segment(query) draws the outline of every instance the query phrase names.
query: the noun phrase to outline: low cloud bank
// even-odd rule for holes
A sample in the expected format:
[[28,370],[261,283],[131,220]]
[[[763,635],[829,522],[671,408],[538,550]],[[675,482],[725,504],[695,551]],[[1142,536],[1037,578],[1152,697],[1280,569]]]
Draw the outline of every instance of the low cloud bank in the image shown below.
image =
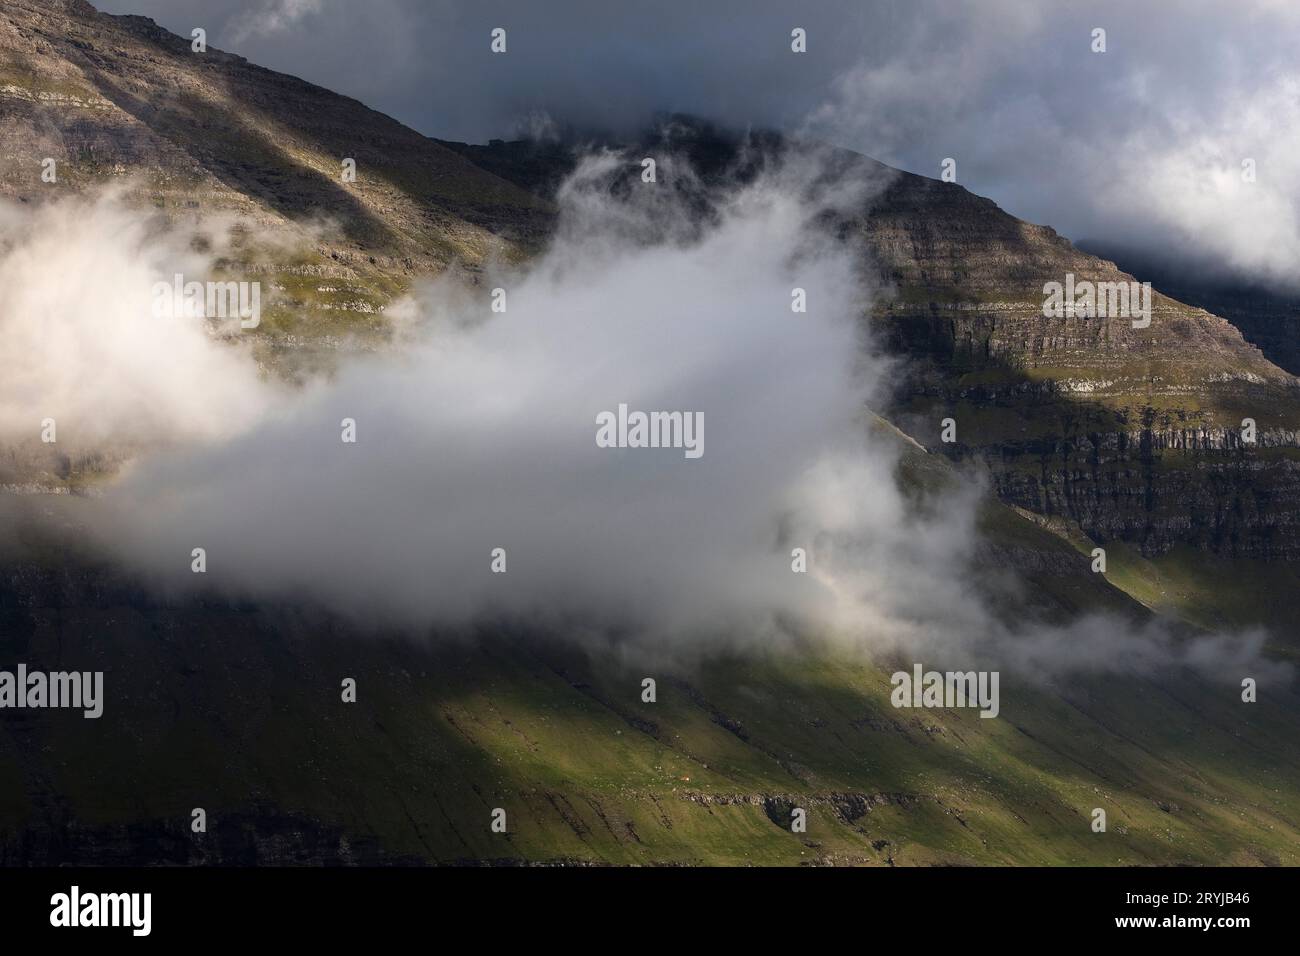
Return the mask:
[[[859,253],[816,227],[820,215],[864,204],[874,185],[835,183],[814,158],[775,164],[754,183],[725,192],[703,219],[691,189],[672,189],[667,177],[691,174],[667,164],[658,183],[643,183],[635,160],[608,153],[588,159],[561,192],[562,226],[549,251],[520,271],[500,271],[472,289],[447,277],[421,286],[393,309],[399,349],[347,360],[335,376],[289,392],[260,379],[250,357],[192,319],[154,319],[147,299],[152,283],[181,269],[204,270],[185,243],[109,198],[24,214],[0,258],[0,274],[16,291],[3,314],[5,363],[37,373],[0,387],[4,428],[25,428],[48,408],[89,438],[165,448],[141,456],[104,494],[91,530],[101,547],[163,589],[316,604],[367,625],[425,634],[500,624],[534,627],[584,640],[622,640],[684,651],[767,646],[810,635],[946,667],[979,662],[1039,674],[1191,666],[1207,672],[1256,673],[1261,638],[1178,641],[1157,624],[1139,633],[1114,619],[1089,618],[1063,629],[1027,620],[1013,627],[993,614],[972,579],[978,488],[964,487],[918,509],[894,476],[903,444],[868,426],[892,368],[870,348],[861,319],[875,292]],[[633,412],[679,412],[702,420],[698,458],[677,447],[600,447],[598,420],[622,406]],[[633,184],[615,200],[607,186],[620,176]],[[192,573],[195,548],[205,551],[206,573]],[[796,548],[807,552],[807,573],[795,573]]]

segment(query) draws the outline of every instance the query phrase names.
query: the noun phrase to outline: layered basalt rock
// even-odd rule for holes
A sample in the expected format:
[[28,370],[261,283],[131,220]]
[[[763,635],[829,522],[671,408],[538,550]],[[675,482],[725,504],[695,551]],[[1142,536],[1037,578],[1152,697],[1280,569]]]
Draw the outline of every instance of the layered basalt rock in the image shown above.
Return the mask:
[[[1300,381],[1267,360],[1229,321],[1153,292],[1150,326],[1136,329],[1132,316],[1044,318],[1044,283],[1062,281],[1067,273],[1091,282],[1138,282],[1110,262],[1079,251],[1049,228],[1024,223],[958,186],[903,174],[889,187],[859,223],[860,238],[892,292],[872,315],[883,345],[909,360],[893,416],[925,445],[957,459],[976,459],[990,470],[994,489],[1005,501],[1045,515],[1071,518],[1096,540],[1125,540],[1148,554],[1161,554],[1180,544],[1235,556],[1300,559]],[[955,420],[957,441],[942,441],[943,419]],[[1243,439],[1245,420],[1254,421],[1254,441]]]

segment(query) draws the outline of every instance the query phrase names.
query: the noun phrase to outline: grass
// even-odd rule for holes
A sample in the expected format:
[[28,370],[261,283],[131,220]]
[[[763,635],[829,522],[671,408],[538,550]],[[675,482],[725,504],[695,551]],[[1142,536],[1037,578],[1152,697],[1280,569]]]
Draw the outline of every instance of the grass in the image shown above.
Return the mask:
[[[213,834],[294,821],[261,859],[282,859],[305,833],[341,834],[375,859],[444,862],[480,861],[762,865],[971,863],[1060,865],[1300,863],[1300,700],[1293,687],[1264,685],[1258,704],[1242,704],[1233,680],[1214,682],[1189,675],[1084,677],[1040,685],[1003,673],[1001,717],[983,720],[972,710],[897,711],[889,702],[889,674],[898,664],[821,642],[760,654],[713,654],[688,667],[648,655],[579,649],[567,642],[499,633],[472,644],[367,638],[291,610],[241,610],[216,603],[133,606],[103,598],[49,608],[6,605],[0,659],[105,669],[110,704],[99,722],[58,711],[27,716],[26,730],[0,734],[0,846],[51,811],[31,803],[30,780],[46,780],[64,818],[92,834],[127,826],[165,834],[182,850],[195,843],[187,828],[191,808],[205,807]],[[1239,596],[1225,601],[1224,568],[1201,569],[1193,556],[1153,563],[1116,548],[1106,578],[1089,573],[1074,541],[990,502],[980,526],[996,542],[1043,553],[1050,571],[1028,579],[1044,605],[1138,611],[1160,591],[1178,597],[1165,605],[1191,619],[1215,595],[1223,614],[1249,613],[1248,589],[1264,592],[1285,582],[1235,576]],[[905,455],[901,481],[921,494],[953,479],[943,460],[912,449]],[[787,821],[793,805],[808,810],[808,832],[791,833]],[[358,703],[342,704],[338,685],[345,675],[358,680]],[[489,815],[496,806],[507,811],[508,834],[491,833]],[[1093,807],[1106,808],[1110,829],[1097,835],[1089,827]],[[658,701],[641,702],[641,678],[656,677]],[[51,568],[77,567],[76,557],[56,548]],[[94,502],[61,502],[72,514]],[[1197,590],[1217,573],[1218,589]]]
[[[187,816],[191,805],[206,806],[212,819],[247,811],[251,794],[290,813],[378,838],[388,853],[446,862],[468,858],[643,863],[955,862],[1064,864],[1213,863],[1234,858],[1297,862],[1297,767],[1289,736],[1296,722],[1273,703],[1251,722],[1229,687],[1222,695],[1197,682],[1166,689],[1135,681],[1088,682],[1063,692],[1011,685],[1000,720],[982,721],[972,713],[937,712],[899,717],[887,704],[888,676],[870,663],[837,657],[757,662],[738,675],[729,665],[692,676],[693,694],[668,681],[655,705],[642,705],[658,732],[640,730],[562,681],[537,682],[537,649],[506,644],[464,655],[393,648],[364,658],[389,660],[390,666],[358,670],[356,648],[317,646],[313,671],[321,680],[293,682],[286,671],[220,708],[229,722],[238,704],[267,699],[223,730],[212,717],[184,722],[129,751],[120,746],[120,713],[92,747],[83,729],[51,737],[65,767],[58,787],[85,823]],[[607,661],[591,660],[582,674],[622,706],[633,707],[639,685]],[[769,818],[762,801],[775,798],[809,809],[809,832],[795,835]],[[351,707],[339,704],[330,671],[360,673],[361,702]],[[701,698],[744,725],[747,741],[723,727],[700,706]],[[1108,809],[1111,831],[1094,835],[1087,825],[1094,805]],[[871,808],[851,819],[835,798],[860,794]],[[396,661],[425,664],[427,677],[407,681],[391,666]],[[509,835],[490,833],[489,814],[498,805],[508,811]],[[796,755],[808,778],[794,778],[773,755]],[[205,669],[197,682],[214,694],[231,686]],[[142,714],[134,730],[158,725]]]

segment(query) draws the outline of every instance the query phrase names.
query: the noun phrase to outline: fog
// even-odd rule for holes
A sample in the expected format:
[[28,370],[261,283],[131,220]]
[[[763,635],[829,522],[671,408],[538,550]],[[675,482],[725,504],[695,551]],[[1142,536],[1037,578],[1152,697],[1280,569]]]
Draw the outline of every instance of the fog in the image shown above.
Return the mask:
[[171,282],[175,273],[204,278],[228,233],[229,222],[214,219],[197,232],[219,243],[200,254],[190,244],[196,232],[169,229],[162,220],[125,207],[120,190],[110,190],[84,201],[29,207],[0,201],[0,368],[0,436],[13,443],[39,442],[44,420],[53,418],[58,445],[65,450],[105,449],[219,439],[233,436],[269,413],[273,390],[262,384],[245,348],[217,345],[201,321],[160,321],[151,319],[153,282]]
[[[169,226],[124,206],[114,194],[50,205],[35,213],[9,211],[0,274],[13,291],[0,311],[0,341],[6,366],[21,371],[0,385],[0,439],[23,441],[47,414],[82,446],[127,448],[133,459],[92,504],[89,532],[96,547],[160,591],[322,607],[349,620],[360,634],[395,631],[424,638],[500,626],[684,654],[790,646],[811,639],[876,655],[905,655],[938,667],[982,663],[1044,677],[1080,671],[1155,670],[1182,664],[1229,676],[1260,672],[1261,634],[1182,641],[1158,624],[1142,629],[1100,616],[1064,628],[995,616],[971,572],[979,556],[974,517],[984,489],[964,479],[919,507],[895,474],[907,442],[872,423],[894,370],[873,348],[863,318],[878,290],[869,264],[815,226],[821,212],[859,208],[881,183],[828,181],[815,155],[775,164],[755,182],[723,194],[709,218],[668,181],[689,179],[690,170],[664,163],[659,183],[643,183],[634,159],[604,152],[587,158],[560,192],[561,226],[547,251],[522,269],[492,268],[477,286],[449,275],[422,283],[392,309],[394,348],[345,358],[336,373],[291,390],[259,372],[247,349],[194,318],[153,316],[148,291],[180,270],[201,278],[211,269],[228,223],[207,224],[208,252],[195,252],[191,225]],[[631,410],[699,413],[704,424],[698,459],[678,448],[599,447],[596,418],[624,404]],[[614,199],[608,186],[617,176],[631,179],[626,197]],[[206,572],[191,571],[196,547],[206,552]],[[795,572],[796,548],[807,553],[806,573]],[[793,311],[795,289],[804,290],[806,312]]]
[[[860,422],[885,364],[863,352],[861,317],[872,291],[854,258],[810,229],[811,219],[828,206],[864,201],[860,195],[812,190],[804,173],[789,169],[723,200],[717,222],[701,233],[687,205],[644,199],[677,195],[662,184],[641,184],[637,166],[606,154],[587,161],[561,193],[566,219],[552,248],[522,273],[497,272],[472,289],[450,278],[428,282],[393,310],[400,344],[390,353],[348,361],[332,380],[311,385],[232,440],[143,459],[106,499],[115,517],[104,540],[160,577],[262,598],[308,595],[341,612],[381,625],[409,628],[464,625],[481,618],[636,632],[648,636],[769,633],[782,612],[813,617],[829,595],[818,575],[791,572],[791,547],[779,540],[782,523],[799,522],[826,456],[868,454]],[[704,423],[701,458],[687,458],[680,448],[600,448],[596,416],[622,404],[634,410],[699,413]],[[637,180],[629,201],[611,201],[603,188],[615,163]],[[193,547],[206,548],[208,569],[202,580],[189,571]],[[806,290],[807,312],[791,311],[795,287]],[[506,573],[490,570],[495,548],[505,550]],[[344,419],[356,422],[356,443],[342,441]],[[505,312],[491,311],[495,288],[504,289]],[[873,477],[889,485],[887,467]]]

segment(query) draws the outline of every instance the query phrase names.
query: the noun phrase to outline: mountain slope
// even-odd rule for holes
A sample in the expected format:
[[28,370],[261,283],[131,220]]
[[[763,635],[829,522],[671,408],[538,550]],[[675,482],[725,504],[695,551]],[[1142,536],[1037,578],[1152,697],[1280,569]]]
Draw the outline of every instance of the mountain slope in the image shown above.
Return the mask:
[[1168,255],[1153,255],[1121,243],[1103,242],[1081,242],[1080,246],[1095,254],[1115,261],[1125,268],[1141,272],[1176,298],[1227,318],[1276,365],[1294,374],[1300,374],[1300,294],[1234,273],[1223,265]]
[[[547,203],[471,164],[458,154],[351,99],[213,49],[193,53],[190,40],[172,35],[146,18],[105,16],[79,0],[7,0],[0,12],[0,195],[36,202],[119,179],[130,186],[140,203],[177,217],[224,212],[239,214],[300,250],[276,263],[274,251],[248,249],[250,262],[273,258],[272,276],[283,288],[277,317],[287,322],[300,311],[321,322],[330,310],[358,312],[380,307],[413,276],[456,264],[473,269],[490,255],[512,257],[535,238],[547,216]],[[42,160],[55,159],[58,182],[42,182]],[[356,181],[344,181],[343,160],[356,160]]]
[[[890,705],[889,671],[910,665],[813,642],[763,655],[714,653],[691,665],[633,649],[584,649],[559,635],[498,633],[468,643],[376,638],[305,608],[243,607],[212,601],[161,602],[81,550],[76,529],[89,500],[54,498],[60,534],[17,498],[3,514],[24,545],[6,550],[0,586],[0,658],[40,667],[101,668],[114,704],[97,722],[59,711],[8,712],[0,723],[0,863],[531,863],[867,865],[986,864],[1300,864],[1300,701],[1294,688],[1263,683],[1259,704],[1243,704],[1233,681],[1209,682],[1178,671],[1155,678],[1097,676],[1034,684],[1005,672],[998,720],[983,720],[972,710],[897,710]],[[1140,618],[1145,613],[1059,538],[993,503],[978,561],[1017,570],[1043,612],[1069,618],[1080,607]],[[904,488],[957,478],[943,459],[912,448],[897,474]],[[206,835],[188,831],[195,806],[209,814]],[[807,833],[790,832],[792,808],[808,810]],[[357,704],[340,702],[343,677],[357,680]],[[645,675],[659,682],[655,704],[640,700]],[[1092,810],[1107,810],[1108,832],[1091,832]],[[491,832],[491,812],[507,812],[508,833]]]
[[[1295,558],[1300,555],[1297,512],[1300,490],[1300,393],[1296,378],[1272,365],[1228,321],[1155,293],[1150,328],[1136,330],[1128,318],[1043,318],[1043,283],[1074,274],[1079,281],[1131,281],[1111,263],[1079,252],[1049,229],[1016,221],[988,202],[941,183],[900,186],[871,216],[865,238],[903,291],[879,317],[896,349],[918,359],[901,401],[900,422],[933,447],[939,447],[939,420],[951,415],[958,423],[957,457],[978,456],[990,469],[1003,499],[1042,514],[1075,520],[1098,542],[1121,540],[1154,557],[1180,545],[1234,557]],[[1246,418],[1256,422],[1257,444],[1248,447],[1239,438]]]

